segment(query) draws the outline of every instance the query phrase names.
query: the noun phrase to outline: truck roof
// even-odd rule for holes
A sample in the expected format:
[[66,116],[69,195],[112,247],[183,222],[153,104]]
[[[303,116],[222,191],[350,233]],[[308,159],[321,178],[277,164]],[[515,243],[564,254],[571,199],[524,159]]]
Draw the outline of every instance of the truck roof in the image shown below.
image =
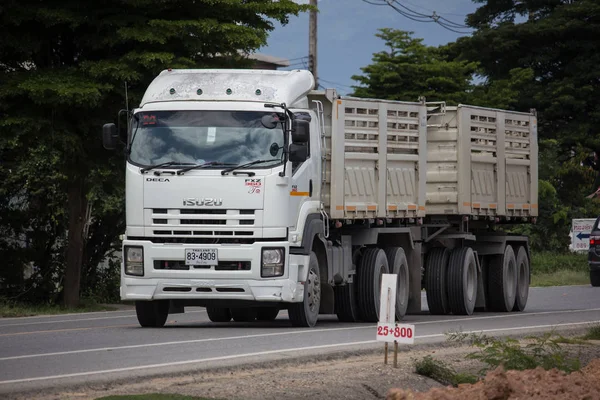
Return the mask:
[[169,69],[163,71],[150,83],[139,106],[154,102],[191,101],[237,101],[271,103],[285,103],[290,107],[308,107],[306,96],[314,87],[315,83],[313,75],[309,71],[303,70],[282,71],[272,70],[242,69]]

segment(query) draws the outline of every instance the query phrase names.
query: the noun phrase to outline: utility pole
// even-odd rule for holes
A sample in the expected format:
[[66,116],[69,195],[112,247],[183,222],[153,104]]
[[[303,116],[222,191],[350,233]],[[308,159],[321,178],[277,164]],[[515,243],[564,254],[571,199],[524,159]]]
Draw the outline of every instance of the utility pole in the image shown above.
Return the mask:
[[[315,85],[314,89],[318,89],[319,86],[318,81],[317,54],[317,10],[313,8],[310,12],[309,21],[309,71],[313,74],[315,81]],[[317,6],[318,0],[310,0],[310,5],[316,8]]]

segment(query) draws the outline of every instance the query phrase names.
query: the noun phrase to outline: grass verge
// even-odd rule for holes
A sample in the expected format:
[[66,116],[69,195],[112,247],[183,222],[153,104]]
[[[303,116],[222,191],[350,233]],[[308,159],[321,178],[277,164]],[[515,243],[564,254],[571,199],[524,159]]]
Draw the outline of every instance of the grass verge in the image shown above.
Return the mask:
[[46,315],[89,312],[106,311],[113,311],[117,308],[97,304],[97,303],[91,301],[85,300],[82,301],[80,306],[74,309],[65,308],[64,306],[60,305],[42,304],[44,305],[35,305],[0,299],[0,317],[21,317],[41,315]]
[[532,274],[531,281],[531,286],[547,286],[578,285],[585,285],[590,283],[589,278],[589,272],[587,260],[587,254],[574,253],[558,254],[547,252],[532,252],[531,269]]
[[118,395],[98,398],[95,400],[209,400],[209,399],[197,397],[193,397],[174,394],[161,394],[153,393],[155,394],[133,395]]
[[587,334],[582,338],[585,340],[600,340],[600,325],[596,325],[589,328]]

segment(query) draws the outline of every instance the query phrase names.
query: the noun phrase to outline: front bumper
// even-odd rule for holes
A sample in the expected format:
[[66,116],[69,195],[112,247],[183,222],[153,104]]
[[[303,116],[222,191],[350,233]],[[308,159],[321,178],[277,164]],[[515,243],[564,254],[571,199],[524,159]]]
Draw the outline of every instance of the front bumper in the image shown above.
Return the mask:
[[[285,242],[262,242],[249,245],[204,245],[174,244],[159,244],[148,241],[137,241],[125,240],[123,246],[141,246],[144,250],[144,277],[125,275],[123,263],[121,267],[121,280],[120,295],[122,300],[157,300],[161,299],[180,300],[240,300],[266,302],[301,302],[303,298],[303,283],[306,278],[309,256],[289,255],[289,244]],[[217,248],[220,260],[225,261],[250,262],[250,270],[239,270],[221,271],[213,269],[168,270],[154,268],[154,260],[184,261],[185,249],[190,247]],[[268,247],[285,247],[286,253],[284,276],[269,278],[261,278],[261,259],[262,249]]]

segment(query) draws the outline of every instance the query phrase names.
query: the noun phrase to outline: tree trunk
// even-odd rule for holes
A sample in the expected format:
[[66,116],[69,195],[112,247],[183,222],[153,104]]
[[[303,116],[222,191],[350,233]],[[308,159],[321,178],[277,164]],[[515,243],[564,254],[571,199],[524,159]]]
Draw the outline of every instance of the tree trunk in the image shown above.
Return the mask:
[[84,188],[83,179],[78,179],[71,183],[68,190],[69,225],[64,285],[64,305],[69,308],[73,308],[79,306],[80,296],[80,287],[82,263],[83,259],[84,241],[83,233],[86,221],[87,200]]

